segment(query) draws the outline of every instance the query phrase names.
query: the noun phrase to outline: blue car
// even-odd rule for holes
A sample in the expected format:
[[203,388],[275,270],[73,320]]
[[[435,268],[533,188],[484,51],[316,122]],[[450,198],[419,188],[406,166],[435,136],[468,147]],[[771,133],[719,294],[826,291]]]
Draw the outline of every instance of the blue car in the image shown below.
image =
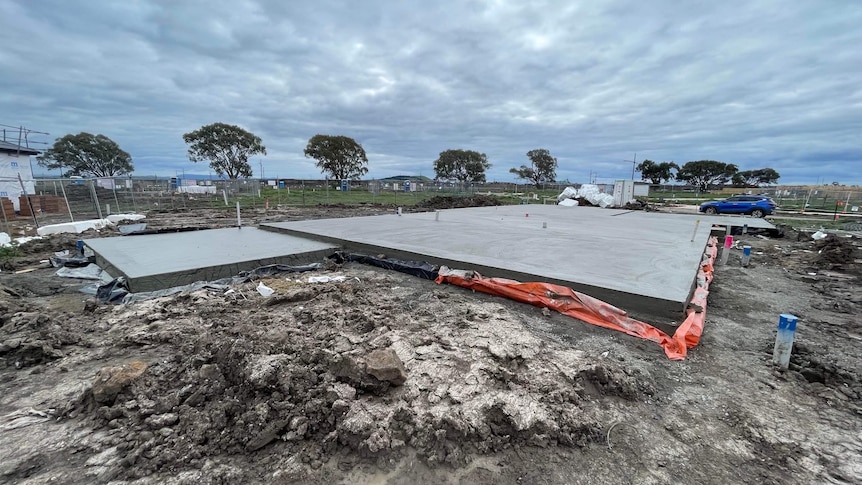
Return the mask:
[[700,206],[699,211],[709,215],[720,214],[744,214],[759,218],[772,214],[776,210],[777,206],[773,200],[767,196],[747,195],[737,195],[723,200],[706,202]]

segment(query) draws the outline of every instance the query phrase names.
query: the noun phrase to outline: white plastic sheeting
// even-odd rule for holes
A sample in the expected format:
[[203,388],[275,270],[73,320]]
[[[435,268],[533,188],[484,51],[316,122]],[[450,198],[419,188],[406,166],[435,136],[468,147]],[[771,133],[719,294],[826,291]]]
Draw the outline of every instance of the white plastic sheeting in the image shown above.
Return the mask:
[[39,236],[28,236],[16,238],[15,237],[14,242],[9,235],[4,232],[0,232],[0,247],[6,247],[12,245],[13,243],[19,245],[27,243],[31,241],[36,240],[43,239]]
[[110,282],[113,278],[105,272],[96,264],[90,264],[86,266],[74,268],[72,267],[62,267],[56,272],[56,276],[61,277],[81,279],[92,280],[97,280],[105,283]]
[[268,297],[273,295],[275,291],[273,288],[267,286],[262,282],[260,282],[256,288],[259,294],[264,297]]
[[603,208],[614,206],[614,200],[613,195],[601,192],[598,186],[593,184],[584,184],[577,190],[572,187],[568,187],[556,198],[561,202],[567,199],[578,198],[584,198],[592,204],[597,205]]
[[5,197],[10,199],[16,211],[20,210],[19,197],[24,194],[18,178],[19,174],[23,180],[27,195],[35,193],[33,177],[31,169],[30,157],[23,154],[20,155],[12,153],[0,153],[0,197]]
[[346,281],[347,277],[343,275],[333,276],[329,276],[325,275],[323,276],[312,276],[308,277],[308,283],[319,283],[342,282]]
[[180,186],[175,190],[179,193],[198,194],[216,194],[216,186]]
[[104,219],[98,219],[56,224],[43,226],[37,229],[37,233],[41,236],[62,233],[73,233],[78,234],[91,229],[96,229],[98,230],[125,220],[140,220],[146,217],[140,214],[113,214]]

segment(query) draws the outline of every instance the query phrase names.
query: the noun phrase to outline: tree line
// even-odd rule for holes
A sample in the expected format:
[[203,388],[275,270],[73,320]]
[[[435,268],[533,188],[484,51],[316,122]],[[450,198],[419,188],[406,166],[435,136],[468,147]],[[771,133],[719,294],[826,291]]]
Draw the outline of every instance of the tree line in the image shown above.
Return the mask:
[[[51,170],[59,169],[63,176],[84,176],[109,177],[131,174],[134,169],[131,155],[120,148],[118,144],[106,136],[82,132],[61,137],[37,159],[39,165]],[[256,155],[266,155],[266,149],[260,137],[238,126],[224,123],[212,123],[183,135],[184,142],[188,145],[187,154],[191,162],[208,162],[210,167],[218,176],[234,179],[251,177],[253,172],[249,159]],[[356,180],[368,173],[368,157],[361,144],[347,136],[317,134],[310,138],[303,152],[306,157],[316,160],[316,166],[329,178],[339,180]],[[466,183],[485,182],[485,173],[491,166],[485,154],[470,150],[450,149],[440,153],[433,165],[437,180]],[[526,153],[532,165],[510,169],[514,174],[537,185],[554,181],[557,161],[547,150],[537,149]]]
[[738,187],[755,187],[765,184],[776,183],[780,177],[779,173],[771,168],[740,171],[735,164],[711,160],[689,161],[681,167],[673,162],[663,162],[657,163],[651,160],[645,160],[635,167],[641,174],[642,180],[649,181],[653,184],[660,184],[667,181],[674,180],[685,182],[696,187],[702,191],[706,191],[710,186],[730,183]]
[[[224,123],[212,123],[183,135],[184,142],[188,145],[187,154],[191,162],[208,162],[211,169],[219,176],[234,179],[251,177],[253,172],[249,159],[256,155],[266,155],[266,149],[260,137],[238,126]],[[120,148],[118,144],[106,136],[81,133],[62,136],[38,158],[38,164],[48,169],[60,169],[64,176],[77,176],[90,175],[98,177],[120,176],[133,173],[134,168],[131,155]],[[739,171],[736,165],[710,160],[688,162],[681,167],[673,162],[655,162],[645,159],[637,168],[643,179],[656,184],[671,180],[684,181],[705,190],[711,185],[721,184],[731,181],[736,185],[752,186],[777,182],[779,174],[771,168],[745,171]],[[329,178],[339,180],[357,180],[368,173],[368,157],[361,144],[348,136],[316,134],[310,138],[303,152],[306,157],[316,160],[316,166]],[[436,180],[463,183],[481,183],[486,181],[486,172],[491,166],[486,154],[471,150],[449,149],[441,152],[433,164]],[[538,186],[555,182],[558,161],[547,149],[537,148],[525,153],[529,163],[508,170],[517,178]]]

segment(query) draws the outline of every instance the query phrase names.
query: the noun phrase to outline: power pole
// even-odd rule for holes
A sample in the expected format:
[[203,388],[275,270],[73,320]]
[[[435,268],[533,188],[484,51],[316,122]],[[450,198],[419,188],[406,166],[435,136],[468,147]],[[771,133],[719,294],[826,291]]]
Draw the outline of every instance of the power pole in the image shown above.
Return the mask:
[[635,152],[632,163],[633,163],[632,174],[632,179],[634,182],[634,178],[636,163],[636,152]]

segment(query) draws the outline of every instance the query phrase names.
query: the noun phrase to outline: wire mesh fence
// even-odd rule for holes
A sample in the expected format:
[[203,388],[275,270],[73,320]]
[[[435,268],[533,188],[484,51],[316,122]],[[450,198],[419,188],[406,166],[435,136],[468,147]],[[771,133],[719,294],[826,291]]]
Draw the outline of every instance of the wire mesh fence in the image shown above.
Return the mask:
[[26,194],[2,197],[4,222],[15,221],[40,225],[104,218],[111,215],[152,211],[190,211],[196,209],[233,210],[238,202],[243,209],[271,209],[320,205],[340,205],[377,204],[399,206],[411,206],[436,196],[494,195],[540,203],[561,191],[566,184],[551,184],[537,188],[531,185],[507,183],[468,184],[406,181],[394,181],[272,180],[251,179],[231,180],[183,180],[179,178],[84,178],[36,178],[26,189]]
[[[509,199],[509,203],[551,203],[568,184],[550,184],[539,187],[527,184],[501,183],[463,184],[428,181],[356,181],[265,179],[183,181],[179,178],[73,178],[38,178],[27,186],[27,195],[1,197],[5,226],[15,222],[39,226],[58,223],[104,218],[111,215],[149,211],[180,212],[199,209],[234,210],[238,202],[243,209],[274,209],[295,207],[370,204],[398,206],[413,206],[435,196],[461,196],[492,195]],[[859,213],[862,206],[862,188],[835,186],[783,186],[750,190],[772,197],[784,211],[827,211],[841,213]]]
[[825,186],[812,187],[808,186],[783,186],[769,189],[761,189],[757,192],[772,197],[781,208],[787,210],[816,210],[846,213],[859,213],[862,206],[862,188],[857,187]]

